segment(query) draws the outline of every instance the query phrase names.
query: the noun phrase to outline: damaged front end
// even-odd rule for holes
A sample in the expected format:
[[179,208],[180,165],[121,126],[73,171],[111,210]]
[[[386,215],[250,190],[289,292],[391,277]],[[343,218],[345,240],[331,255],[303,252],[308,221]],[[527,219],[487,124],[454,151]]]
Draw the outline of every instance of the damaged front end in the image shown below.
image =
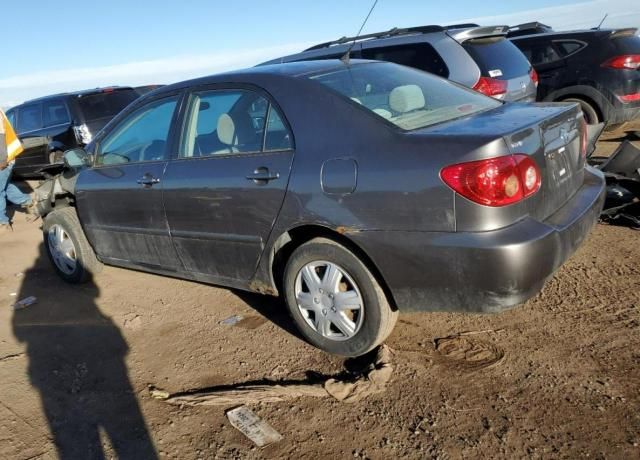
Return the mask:
[[75,184],[78,176],[77,170],[70,168],[63,164],[55,164],[42,169],[40,172],[46,177],[35,190],[35,195],[36,211],[39,216],[43,217],[52,212],[54,208],[69,206],[73,205],[75,200],[74,195]]
[[589,157],[589,163],[598,168],[604,173],[607,185],[607,194],[604,209],[601,215],[601,221],[615,225],[629,226],[634,229],[640,230],[640,150],[626,139],[610,157]]

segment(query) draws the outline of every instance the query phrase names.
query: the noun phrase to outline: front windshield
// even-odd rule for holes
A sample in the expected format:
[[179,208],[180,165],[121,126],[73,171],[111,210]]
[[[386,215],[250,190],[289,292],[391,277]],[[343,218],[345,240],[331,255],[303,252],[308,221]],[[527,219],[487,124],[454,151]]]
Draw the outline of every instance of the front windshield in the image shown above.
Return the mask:
[[391,63],[366,63],[352,65],[326,73],[312,75],[308,77],[351,99],[377,115],[405,130],[414,130],[498,107],[503,103],[471,90],[456,85],[448,81],[425,72]]

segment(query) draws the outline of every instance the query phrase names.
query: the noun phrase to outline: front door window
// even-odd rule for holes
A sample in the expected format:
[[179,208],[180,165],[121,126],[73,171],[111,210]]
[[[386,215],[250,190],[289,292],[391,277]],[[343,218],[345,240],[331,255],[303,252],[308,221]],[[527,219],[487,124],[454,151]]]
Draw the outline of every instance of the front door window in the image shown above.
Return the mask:
[[167,142],[173,117],[178,100],[177,96],[152,102],[129,115],[119,126],[100,142],[100,146],[96,158],[96,166],[143,162],[164,160],[167,150]]

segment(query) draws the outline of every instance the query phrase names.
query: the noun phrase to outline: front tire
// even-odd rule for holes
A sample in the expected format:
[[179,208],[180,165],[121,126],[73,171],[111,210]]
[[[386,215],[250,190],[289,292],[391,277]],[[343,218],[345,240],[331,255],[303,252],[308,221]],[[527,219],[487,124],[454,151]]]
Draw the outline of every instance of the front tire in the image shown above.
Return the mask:
[[70,283],[82,283],[91,279],[93,274],[100,272],[103,266],[97,259],[95,254],[85,236],[74,207],[67,207],[53,211],[44,218],[43,229],[44,244],[49,258],[55,270],[62,279]]
[[397,319],[398,313],[392,309],[383,290],[371,272],[360,259],[345,247],[331,240],[323,238],[316,238],[302,245],[294,251],[286,265],[283,284],[287,307],[300,332],[311,344],[329,353],[350,357],[361,356],[382,343],[391,332]]

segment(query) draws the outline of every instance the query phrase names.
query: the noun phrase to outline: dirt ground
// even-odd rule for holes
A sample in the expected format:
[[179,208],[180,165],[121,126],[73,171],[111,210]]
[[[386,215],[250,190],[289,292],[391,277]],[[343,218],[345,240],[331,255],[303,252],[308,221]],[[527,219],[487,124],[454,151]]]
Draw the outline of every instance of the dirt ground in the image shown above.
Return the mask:
[[[299,339],[279,300],[271,298],[109,267],[90,284],[80,287],[67,285],[56,276],[42,251],[39,222],[28,223],[22,214],[15,215],[15,232],[1,237],[0,300],[0,459],[72,458],[238,458],[579,458],[640,458],[640,233],[627,228],[598,225],[582,248],[562,267],[539,295],[522,306],[498,315],[430,314],[403,314],[387,343],[394,351],[394,374],[386,391],[350,405],[327,398],[301,398],[286,402],[252,405],[252,409],[285,437],[281,442],[259,449],[227,422],[224,407],[176,407],[149,397],[148,384],[173,392],[208,387],[267,381],[314,382],[341,373],[349,363],[316,350]],[[611,153],[621,138],[610,136],[599,145],[599,153]],[[436,350],[433,340],[464,331],[486,331],[442,342]],[[33,295],[38,303],[14,312],[12,302]],[[232,327],[219,322],[235,313],[246,318]]]

